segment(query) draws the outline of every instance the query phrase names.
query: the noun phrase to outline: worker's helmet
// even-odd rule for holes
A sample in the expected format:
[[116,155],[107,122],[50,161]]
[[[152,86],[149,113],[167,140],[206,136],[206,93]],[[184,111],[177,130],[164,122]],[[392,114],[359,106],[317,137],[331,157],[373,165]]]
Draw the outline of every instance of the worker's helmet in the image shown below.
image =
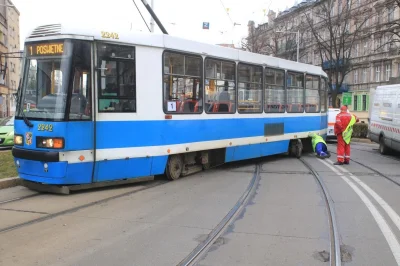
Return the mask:
[[340,107],[341,112],[347,112],[348,108],[347,110],[347,106],[344,105]]

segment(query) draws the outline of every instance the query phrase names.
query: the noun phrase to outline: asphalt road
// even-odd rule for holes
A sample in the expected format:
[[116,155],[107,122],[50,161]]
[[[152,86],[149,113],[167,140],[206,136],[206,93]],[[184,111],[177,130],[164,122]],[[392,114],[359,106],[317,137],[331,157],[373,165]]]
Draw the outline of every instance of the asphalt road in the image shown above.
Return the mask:
[[[198,246],[228,213],[245,191],[254,174],[256,164],[261,164],[260,179],[255,193],[239,215],[200,261],[198,265],[328,265],[330,240],[328,215],[323,196],[312,174],[300,160],[283,156],[276,156],[257,161],[249,161],[228,165],[190,176],[174,182],[154,182],[83,192],[65,196],[33,193],[25,188],[18,187],[0,191],[0,265],[176,265]],[[400,207],[399,186],[376,173],[354,162],[347,166],[339,167],[332,165],[336,157],[322,161],[310,154],[302,156],[318,173],[332,198],[341,248],[342,265],[400,265]],[[363,163],[400,182],[400,167],[398,157],[383,157],[376,151],[377,145],[353,144],[352,159]],[[334,145],[329,145],[330,150],[334,151]],[[15,224],[21,227],[12,228]]]

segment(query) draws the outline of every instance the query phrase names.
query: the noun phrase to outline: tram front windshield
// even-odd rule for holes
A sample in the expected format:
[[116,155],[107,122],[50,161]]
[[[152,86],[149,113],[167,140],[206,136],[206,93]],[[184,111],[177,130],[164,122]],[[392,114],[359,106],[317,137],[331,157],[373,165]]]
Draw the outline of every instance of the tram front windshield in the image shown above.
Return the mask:
[[28,43],[25,48],[26,56],[22,84],[19,94],[19,102],[18,106],[17,117],[24,116],[29,119],[57,121],[72,120],[81,120],[90,119],[90,86],[91,52],[91,46],[89,42],[74,40],[57,41],[36,43]]

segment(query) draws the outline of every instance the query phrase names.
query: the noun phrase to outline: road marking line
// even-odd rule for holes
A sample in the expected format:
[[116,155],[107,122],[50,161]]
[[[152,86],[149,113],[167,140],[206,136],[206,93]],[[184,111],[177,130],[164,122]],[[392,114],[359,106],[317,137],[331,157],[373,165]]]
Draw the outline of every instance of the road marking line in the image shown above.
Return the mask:
[[354,182],[353,182],[342,173],[336,169],[330,164],[322,160],[320,161],[323,163],[334,172],[344,180],[356,193],[367,207],[371,213],[376,222],[388,243],[394,257],[398,265],[400,265],[400,245],[391,229],[384,218],[375,206],[361,190],[361,189],[356,186]]
[[350,178],[351,178],[368,192],[378,203],[386,212],[393,222],[397,227],[400,231],[400,217],[386,201],[382,198],[372,189],[366,184],[363,182],[361,180],[346,169],[340,166],[338,168],[343,172],[345,172],[349,174]]

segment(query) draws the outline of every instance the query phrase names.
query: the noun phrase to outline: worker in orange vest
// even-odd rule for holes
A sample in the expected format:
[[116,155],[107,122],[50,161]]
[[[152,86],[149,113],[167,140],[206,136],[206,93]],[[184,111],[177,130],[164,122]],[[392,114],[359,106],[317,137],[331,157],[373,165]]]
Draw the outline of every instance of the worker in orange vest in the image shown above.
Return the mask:
[[337,137],[337,162],[333,163],[336,165],[350,164],[350,144],[351,138],[353,131],[353,125],[360,120],[354,115],[348,112],[347,106],[342,106],[340,109],[341,112],[336,116],[336,121],[334,127],[334,132]]

